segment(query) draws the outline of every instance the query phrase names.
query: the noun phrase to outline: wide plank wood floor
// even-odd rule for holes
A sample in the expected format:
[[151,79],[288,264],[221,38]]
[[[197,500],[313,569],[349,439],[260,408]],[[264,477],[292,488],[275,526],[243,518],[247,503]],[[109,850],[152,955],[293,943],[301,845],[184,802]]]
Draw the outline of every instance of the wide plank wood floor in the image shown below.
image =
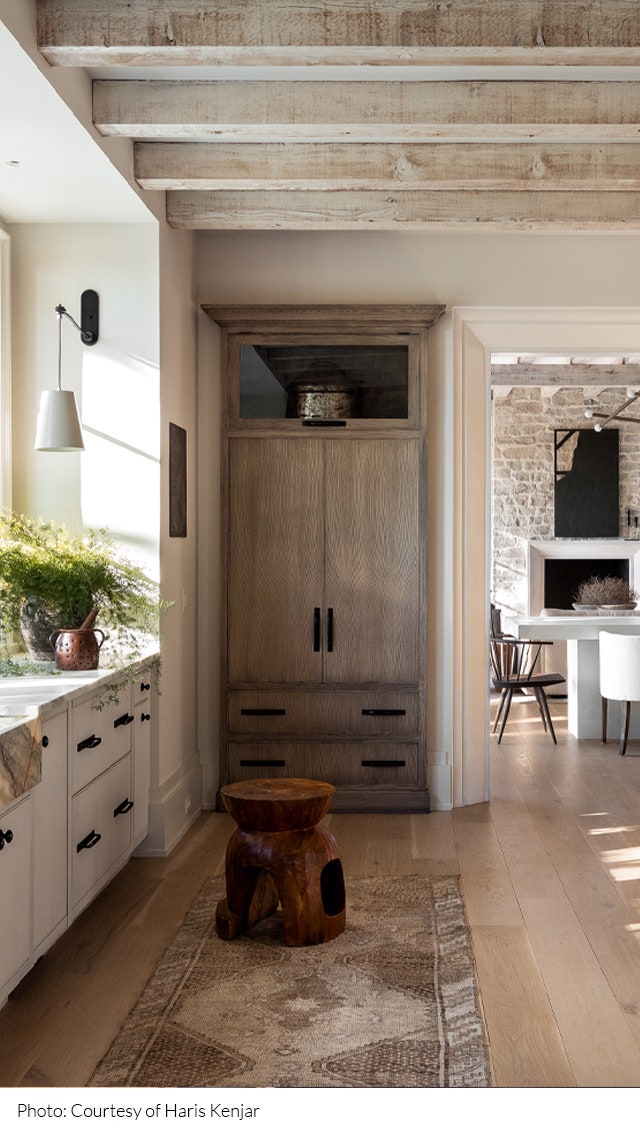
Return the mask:
[[[545,737],[534,702],[515,702],[501,746],[493,743],[491,803],[429,815],[331,815],[326,821],[338,839],[346,876],[460,872],[475,949],[481,998],[487,1026],[496,1087],[640,1087],[640,742],[631,740],[626,757],[619,757],[616,743],[578,742],[567,733],[564,702],[551,704],[559,745]],[[234,825],[226,815],[204,813],[168,859],[133,859],[16,989],[0,1013],[0,1086],[83,1087],[138,995],[205,877],[223,872],[225,844]]]

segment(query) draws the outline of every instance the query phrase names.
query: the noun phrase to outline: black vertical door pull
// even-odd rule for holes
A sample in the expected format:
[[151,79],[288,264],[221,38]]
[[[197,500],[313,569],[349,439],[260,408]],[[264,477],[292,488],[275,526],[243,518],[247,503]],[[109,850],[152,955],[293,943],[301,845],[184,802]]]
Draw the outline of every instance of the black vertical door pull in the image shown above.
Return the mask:
[[314,607],[313,628],[313,652],[320,652],[320,619],[321,611],[319,607]]
[[334,627],[333,608],[328,608],[327,613],[327,652],[333,652]]

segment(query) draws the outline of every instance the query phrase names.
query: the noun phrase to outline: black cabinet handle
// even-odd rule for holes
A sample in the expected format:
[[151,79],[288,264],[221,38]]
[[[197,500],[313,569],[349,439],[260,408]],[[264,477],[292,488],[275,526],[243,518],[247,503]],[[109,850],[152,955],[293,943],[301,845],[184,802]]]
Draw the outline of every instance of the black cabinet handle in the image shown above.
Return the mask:
[[126,798],[114,809],[113,814],[114,818],[118,816],[123,814],[127,814],[134,807],[134,802]]
[[360,764],[364,767],[385,768],[395,767],[395,768],[407,766],[405,760],[362,760]]
[[313,626],[313,652],[320,652],[320,621],[321,611],[319,607],[314,607]]
[[333,608],[328,608],[327,613],[327,652],[333,652],[334,636],[334,621]]
[[93,830],[79,842],[76,847],[77,852],[80,852],[84,849],[89,849],[96,845],[101,840],[102,835]]
[[248,759],[250,760],[240,760],[240,767],[260,767],[264,768],[269,767],[273,768],[278,767],[285,767],[285,760],[270,759],[260,760],[256,759],[254,760]]
[[140,691],[142,692],[150,690],[151,685],[148,683],[144,682],[140,682]]
[[286,710],[281,708],[242,708],[240,712],[241,716],[261,717],[262,716],[286,716]]
[[126,713],[115,719],[113,724],[114,728],[130,724],[133,720],[135,716]]
[[0,830],[0,851],[4,849],[5,844],[10,844],[13,840],[14,835],[12,830],[4,831]]
[[311,427],[336,427],[343,428],[347,426],[347,420],[309,418],[300,420],[301,421],[302,426]]
[[384,708],[362,708],[362,716],[393,716],[398,717],[406,715],[406,709]]
[[47,735],[46,734],[42,736],[41,744],[43,748],[47,748],[49,745],[49,739]]
[[151,715],[148,713],[143,713],[145,712],[141,713],[140,718],[142,722],[148,721],[151,719]]
[[102,743],[102,739],[94,734],[93,734],[88,737],[77,744],[77,752],[81,752],[85,749],[93,749],[97,747]]

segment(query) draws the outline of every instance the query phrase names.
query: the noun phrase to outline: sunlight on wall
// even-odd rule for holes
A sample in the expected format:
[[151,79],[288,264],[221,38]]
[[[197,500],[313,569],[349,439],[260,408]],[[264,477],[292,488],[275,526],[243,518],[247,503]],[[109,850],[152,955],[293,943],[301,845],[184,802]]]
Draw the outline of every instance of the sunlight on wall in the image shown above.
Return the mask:
[[82,458],[81,497],[83,526],[97,528],[105,526],[117,535],[128,548],[132,557],[156,580],[159,576],[160,486],[160,402],[158,366],[131,355],[125,355],[98,343],[94,349],[83,353],[81,417],[85,446]]

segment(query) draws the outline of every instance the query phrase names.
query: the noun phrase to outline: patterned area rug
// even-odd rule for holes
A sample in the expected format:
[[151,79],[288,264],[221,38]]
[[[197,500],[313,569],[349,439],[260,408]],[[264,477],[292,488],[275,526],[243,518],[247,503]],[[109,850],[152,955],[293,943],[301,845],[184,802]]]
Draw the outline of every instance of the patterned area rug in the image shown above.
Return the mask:
[[483,1087],[491,1085],[485,1032],[477,995],[473,954],[458,877],[350,879],[347,883],[347,927],[344,933],[323,945],[305,948],[285,946],[279,913],[253,926],[249,935],[223,942],[215,933],[215,904],[226,893],[222,876],[206,881],[140,998],[89,1082],[89,1086],[190,1087],[331,1087],[336,1088]]

